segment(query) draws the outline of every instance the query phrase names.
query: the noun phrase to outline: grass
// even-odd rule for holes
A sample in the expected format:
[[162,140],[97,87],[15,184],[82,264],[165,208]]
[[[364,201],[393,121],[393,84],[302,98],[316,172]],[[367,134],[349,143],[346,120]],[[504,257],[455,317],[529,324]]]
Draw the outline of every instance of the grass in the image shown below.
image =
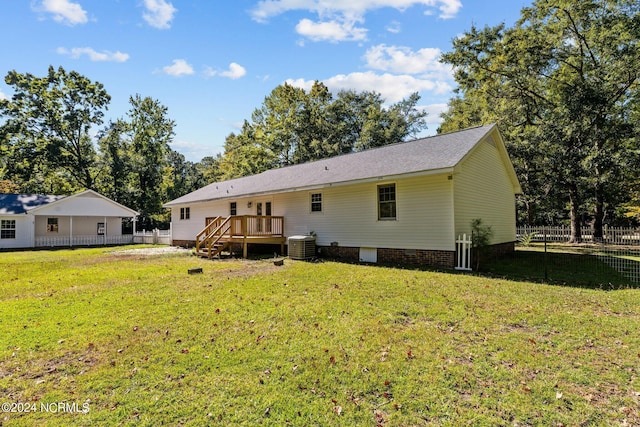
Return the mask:
[[[2,412],[0,422],[6,426],[37,425],[328,425],[456,426],[461,425],[640,425],[640,289],[607,291],[456,274],[357,265],[285,261],[283,268],[266,261],[206,261],[183,255],[147,256],[117,254],[113,249],[87,249],[70,251],[6,253],[0,258],[3,279],[0,285],[0,390],[6,403],[34,403],[38,411],[26,413]],[[88,413],[41,411],[39,404],[65,402],[69,408],[88,408]],[[204,267],[203,275],[187,275],[187,268]]]
[[[563,244],[549,244],[545,256],[543,244],[536,244],[528,246],[518,246],[514,254],[495,260],[491,260],[482,266],[482,270],[491,274],[538,282],[544,281],[553,284],[610,290],[633,287],[640,288],[640,283],[635,282],[628,276],[623,275],[608,263],[603,261],[602,252],[598,247],[580,246],[574,246]],[[636,271],[640,269],[636,263],[640,263],[640,252],[631,250],[619,251],[612,250],[605,252],[608,256],[627,260],[627,264]]]

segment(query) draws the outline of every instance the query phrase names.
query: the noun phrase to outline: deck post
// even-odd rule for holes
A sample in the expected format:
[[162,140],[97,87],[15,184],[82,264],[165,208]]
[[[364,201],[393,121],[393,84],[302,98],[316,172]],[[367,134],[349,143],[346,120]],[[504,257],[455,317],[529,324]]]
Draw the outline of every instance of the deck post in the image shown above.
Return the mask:
[[243,240],[243,258],[245,258],[245,260],[248,256],[248,246],[246,236]]

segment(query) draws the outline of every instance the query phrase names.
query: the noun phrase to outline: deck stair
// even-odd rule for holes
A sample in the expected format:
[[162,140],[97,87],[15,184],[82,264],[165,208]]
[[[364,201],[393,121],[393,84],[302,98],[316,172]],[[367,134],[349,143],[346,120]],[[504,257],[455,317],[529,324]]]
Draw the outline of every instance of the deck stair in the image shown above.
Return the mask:
[[231,226],[231,217],[214,217],[207,225],[196,237],[196,245],[195,254],[201,257],[209,258],[220,257],[222,251],[230,247],[230,236],[228,233]]
[[194,255],[209,258],[219,257],[224,250],[229,251],[234,244],[242,247],[243,258],[247,257],[249,244],[279,244],[283,253],[286,239],[284,235],[284,218],[280,216],[238,215],[225,217],[219,216],[206,219],[206,227],[196,235]]

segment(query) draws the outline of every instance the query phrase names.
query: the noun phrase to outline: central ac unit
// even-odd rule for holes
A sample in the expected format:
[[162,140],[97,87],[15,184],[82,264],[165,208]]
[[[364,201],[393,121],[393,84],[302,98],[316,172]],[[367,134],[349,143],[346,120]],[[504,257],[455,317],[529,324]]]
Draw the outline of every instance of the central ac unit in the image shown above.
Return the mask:
[[315,256],[315,236],[305,236],[301,235],[299,236],[292,236],[288,238],[288,255],[290,259],[298,259],[302,260],[311,258]]

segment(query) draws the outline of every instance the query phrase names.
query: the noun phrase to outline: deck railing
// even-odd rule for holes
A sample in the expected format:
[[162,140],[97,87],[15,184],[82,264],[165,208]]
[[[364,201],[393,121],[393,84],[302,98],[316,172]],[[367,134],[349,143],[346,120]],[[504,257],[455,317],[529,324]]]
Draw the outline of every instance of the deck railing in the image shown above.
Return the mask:
[[211,218],[205,228],[196,235],[196,253],[206,247],[210,249],[212,245],[225,238],[241,238],[264,237],[280,237],[284,236],[284,217],[278,216],[239,215],[241,216],[218,217]]

